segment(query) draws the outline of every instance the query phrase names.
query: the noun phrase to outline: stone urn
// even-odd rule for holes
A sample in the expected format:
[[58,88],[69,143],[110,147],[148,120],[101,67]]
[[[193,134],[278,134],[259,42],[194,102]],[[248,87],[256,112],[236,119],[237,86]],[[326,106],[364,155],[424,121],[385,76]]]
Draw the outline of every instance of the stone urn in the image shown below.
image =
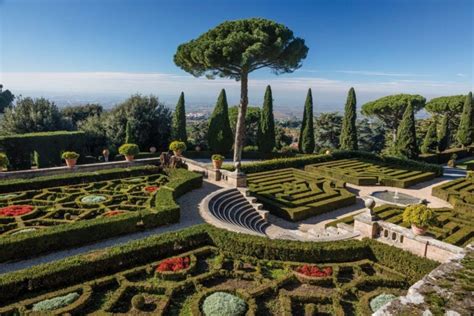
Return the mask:
[[195,151],[197,152],[200,152],[202,149],[200,145],[198,145],[195,147]]
[[107,162],[109,161],[110,151],[108,149],[104,149],[102,152],[103,158],[104,156],[104,161]]
[[424,235],[426,232],[427,231],[427,227],[420,227],[414,224],[411,225],[412,232],[416,235]]
[[214,169],[220,169],[222,167],[223,161],[224,160],[212,160],[213,165]]
[[156,153],[157,149],[157,148],[153,146],[151,147],[150,147],[149,151],[151,151],[149,152],[153,154]]

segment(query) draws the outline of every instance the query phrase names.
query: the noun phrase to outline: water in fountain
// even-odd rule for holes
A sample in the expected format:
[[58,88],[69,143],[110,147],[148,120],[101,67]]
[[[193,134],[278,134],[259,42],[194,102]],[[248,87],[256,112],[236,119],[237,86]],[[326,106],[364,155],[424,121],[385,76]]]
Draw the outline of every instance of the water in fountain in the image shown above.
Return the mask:
[[396,191],[377,191],[372,193],[371,196],[372,197],[377,200],[381,202],[390,203],[388,204],[404,205],[402,206],[413,204],[418,204],[422,202],[422,200],[418,198],[404,193],[399,193],[397,189]]

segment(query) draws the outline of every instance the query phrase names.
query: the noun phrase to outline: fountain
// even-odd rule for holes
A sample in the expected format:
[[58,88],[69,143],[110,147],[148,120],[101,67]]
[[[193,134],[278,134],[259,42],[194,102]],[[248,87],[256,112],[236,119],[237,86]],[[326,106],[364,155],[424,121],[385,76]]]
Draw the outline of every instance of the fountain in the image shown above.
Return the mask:
[[410,195],[405,193],[401,193],[397,190],[393,191],[383,190],[385,191],[377,191],[373,192],[370,196],[378,202],[381,203],[398,205],[399,206],[404,206],[414,204],[426,203],[426,201]]

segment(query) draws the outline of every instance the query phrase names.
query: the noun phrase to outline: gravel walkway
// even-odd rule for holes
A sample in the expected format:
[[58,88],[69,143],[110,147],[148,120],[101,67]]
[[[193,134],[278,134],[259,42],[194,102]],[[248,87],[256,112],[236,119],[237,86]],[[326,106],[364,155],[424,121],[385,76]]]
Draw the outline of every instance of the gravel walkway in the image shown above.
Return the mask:
[[220,183],[219,184],[205,180],[202,187],[192,191],[184,195],[178,199],[181,209],[181,218],[180,222],[172,225],[166,226],[118,237],[108,239],[99,242],[76,248],[55,252],[38,257],[21,261],[6,263],[0,263],[0,274],[27,268],[37,265],[50,262],[72,256],[95,250],[126,243],[130,241],[147,237],[156,234],[160,234],[166,232],[175,231],[198,224],[205,223],[199,214],[199,203],[203,198],[212,192],[221,188]]

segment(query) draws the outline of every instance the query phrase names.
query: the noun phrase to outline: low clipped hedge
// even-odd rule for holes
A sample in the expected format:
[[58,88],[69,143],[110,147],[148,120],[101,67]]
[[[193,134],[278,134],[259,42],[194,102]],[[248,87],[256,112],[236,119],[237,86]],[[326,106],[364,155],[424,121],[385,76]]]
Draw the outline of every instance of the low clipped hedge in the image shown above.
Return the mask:
[[[414,169],[426,172],[434,172],[437,176],[441,176],[443,173],[443,167],[434,164],[390,156],[380,156],[372,153],[361,151],[344,151],[336,151],[330,154],[312,154],[290,158],[282,158],[250,163],[243,163],[240,170],[248,174],[257,172],[268,171],[286,168],[302,168],[307,165],[341,159],[352,158],[362,158],[395,165],[396,166],[402,166],[406,168]],[[223,168],[227,170],[234,171],[234,166],[227,164]]]
[[463,148],[452,148],[439,153],[427,154],[423,154],[419,156],[419,159],[427,163],[438,164],[445,164],[451,159],[454,154],[457,156],[457,159],[461,159],[469,157],[474,155],[474,145]]
[[[112,237],[136,232],[145,229],[179,222],[180,217],[179,206],[175,201],[176,198],[188,191],[202,186],[202,175],[182,169],[167,170],[171,180],[159,190],[155,196],[155,201],[153,208],[136,212],[132,212],[115,217],[104,217],[51,227],[26,234],[9,235],[0,238],[0,262],[4,261],[22,259],[48,252],[78,246]],[[153,169],[156,173],[161,169],[154,167],[142,167],[141,171],[149,172]],[[117,177],[122,173],[112,173]],[[109,171],[106,176],[112,176]],[[74,177],[74,181],[79,180]]]
[[37,291],[44,291],[68,285],[78,280],[85,281],[89,280],[168,257],[178,255],[190,250],[207,245],[215,245],[224,251],[271,260],[296,261],[313,263],[330,262],[351,262],[366,258],[370,258],[406,276],[408,281],[413,282],[419,279],[438,265],[438,263],[412,254],[394,247],[371,240],[359,241],[355,240],[320,243],[278,240],[271,240],[267,238],[230,232],[216,228],[207,224],[201,224],[178,231],[156,235],[109,248],[71,257],[57,261],[6,274],[0,275],[0,301],[6,304],[10,301]]

